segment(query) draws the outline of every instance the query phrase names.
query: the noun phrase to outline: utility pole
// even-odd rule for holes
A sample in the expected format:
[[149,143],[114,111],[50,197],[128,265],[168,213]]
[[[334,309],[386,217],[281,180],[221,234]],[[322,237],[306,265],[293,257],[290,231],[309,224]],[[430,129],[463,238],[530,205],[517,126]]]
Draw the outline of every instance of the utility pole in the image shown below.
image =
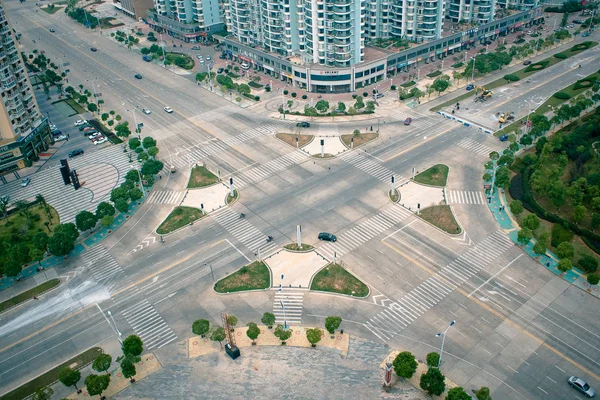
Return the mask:
[[443,350],[445,339],[446,334],[449,329],[455,324],[455,320],[452,320],[450,324],[446,329],[444,332],[436,334],[436,337],[438,337],[442,336],[442,341],[440,353],[440,356],[438,364],[438,370],[440,366],[442,361]]

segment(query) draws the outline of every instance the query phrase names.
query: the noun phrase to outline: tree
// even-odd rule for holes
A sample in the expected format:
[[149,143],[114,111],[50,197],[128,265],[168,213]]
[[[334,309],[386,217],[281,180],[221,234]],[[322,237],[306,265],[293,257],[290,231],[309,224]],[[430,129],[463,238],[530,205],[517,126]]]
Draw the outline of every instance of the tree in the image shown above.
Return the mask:
[[115,203],[115,207],[118,211],[122,213],[126,213],[129,209],[129,204],[127,200],[123,199],[118,199]]
[[438,77],[440,78],[435,79],[432,85],[432,88],[436,90],[439,94],[444,91],[447,90],[450,85],[450,81],[446,79],[443,79],[443,77]]
[[48,239],[48,235],[44,232],[38,232],[33,236],[32,241],[33,246],[37,249],[44,251],[47,249]]
[[517,200],[513,200],[510,204],[510,208],[511,212],[515,215],[518,215],[522,213],[524,209],[521,201]]
[[100,373],[108,371],[111,365],[112,361],[112,357],[108,354],[100,354],[94,361],[91,368]]
[[306,336],[309,342],[311,343],[312,347],[316,347],[316,344],[320,341],[322,336],[322,332],[321,329],[317,328],[312,328],[314,329],[310,329],[306,330]]
[[131,383],[135,382],[135,379],[133,378],[136,374],[136,369],[135,364],[131,358],[129,357],[124,357],[121,362],[120,364],[122,373],[125,378],[129,378]]
[[131,131],[129,127],[129,122],[127,121],[123,121],[115,126],[115,131],[117,136],[126,138],[130,136],[131,135]]
[[250,322],[252,323],[248,323],[248,328],[246,332],[246,335],[252,340],[252,344],[254,345],[256,340],[260,333],[260,329],[258,328],[257,324]]
[[36,203],[38,204],[39,208],[42,208],[47,207],[47,203],[43,195],[41,194],[37,194],[35,198]]
[[578,224],[584,220],[587,213],[587,209],[586,207],[582,205],[574,206],[572,218],[574,222]]
[[547,240],[538,239],[533,247],[533,252],[538,255],[544,255],[546,251],[547,247]]
[[31,217],[32,213],[27,202],[23,200],[20,200],[14,203],[15,206],[18,210],[20,215],[26,218],[27,222],[30,223],[31,221]]
[[443,375],[438,368],[429,368],[426,374],[421,375],[420,382],[420,387],[431,395],[439,396],[444,392],[445,388],[444,376]]
[[533,140],[530,135],[526,134],[527,135],[524,135],[520,138],[519,143],[524,146],[528,146],[532,144],[533,142]]
[[134,138],[129,139],[128,144],[130,149],[133,150],[134,150],[142,145],[141,144],[140,140],[136,137],[132,137]]
[[586,254],[582,256],[581,257],[577,263],[580,268],[587,273],[591,273],[595,272],[598,266],[598,261],[593,257],[589,255]]
[[327,331],[331,334],[333,334],[335,330],[339,327],[342,321],[342,318],[338,316],[327,316],[325,320],[325,327]]
[[110,381],[110,374],[102,375],[98,375],[92,374],[87,376],[85,380],[85,384],[88,392],[90,396],[100,395],[102,400],[102,393],[108,388]]
[[32,395],[31,400],[51,400],[52,396],[55,392],[49,387],[44,387],[46,388],[41,388],[39,389]]
[[283,345],[285,344],[287,340],[291,337],[292,333],[292,331],[288,329],[284,329],[282,325],[278,324],[274,332],[274,335],[280,339]]
[[510,174],[508,169],[504,166],[497,168],[496,172],[495,177],[496,175],[495,184],[496,186],[502,188],[507,188],[509,184],[510,180]]
[[94,103],[89,103],[87,106],[88,110],[91,112],[96,112],[98,110],[98,106]]
[[222,342],[225,338],[226,336],[225,331],[223,327],[218,326],[211,331],[210,336],[210,340],[213,341],[218,341],[221,347],[222,347]]
[[265,324],[270,329],[271,329],[276,320],[274,313],[266,312],[262,315],[261,322]]
[[155,147],[151,147],[147,150],[148,154],[152,157],[155,158],[159,151],[158,147],[154,146]]
[[95,227],[99,218],[94,214],[88,211],[83,210],[77,214],[75,219],[77,228],[81,231],[86,231]]
[[237,91],[243,95],[252,93],[250,87],[246,84],[240,84],[238,87]]
[[558,245],[557,250],[557,256],[561,259],[570,259],[573,257],[574,253],[574,248],[572,244],[568,242],[563,242]]
[[462,387],[454,387],[456,388],[449,389],[446,398],[446,400],[472,400],[471,396],[466,393]]
[[393,362],[394,372],[400,377],[408,379],[413,376],[417,368],[418,364],[411,352],[406,351],[398,354],[395,358]]
[[195,321],[194,321],[192,325],[192,331],[195,335],[199,335],[203,338],[204,338],[206,333],[208,332],[210,328],[210,324],[208,320],[204,319],[199,319]]
[[326,112],[329,108],[329,102],[325,100],[319,100],[315,105],[315,107],[318,111],[322,113]]
[[61,232],[57,232],[55,227],[55,233],[49,238],[48,243],[48,251],[52,254],[58,256],[64,256],[71,252],[74,248],[74,240],[67,233]]
[[128,191],[122,187],[117,187],[111,191],[110,200],[111,201],[115,203],[116,203],[117,200],[122,199],[128,199]]
[[438,367],[440,359],[440,357],[439,353],[435,352],[431,352],[427,354],[426,359],[427,365],[430,367]]
[[147,160],[142,166],[142,175],[153,175],[157,174],[163,169],[164,165],[161,161],[155,160]]
[[40,266],[41,264],[41,262],[44,258],[44,251],[37,248],[31,248],[29,252],[29,256],[32,261],[37,261]]
[[595,273],[592,273],[587,276],[587,282],[591,285],[597,285],[600,281],[600,277],[599,275]]
[[74,386],[77,391],[77,393],[81,393],[81,390],[77,386],[77,384],[81,378],[81,374],[79,370],[72,369],[67,366],[63,366],[59,371],[58,377],[60,382],[68,387]]
[[531,230],[527,228],[524,228],[518,231],[518,242],[522,245],[524,246],[528,244],[531,240],[533,236],[533,235]]
[[102,217],[101,221],[101,225],[105,228],[110,228],[114,221],[114,217],[109,215],[106,215]]
[[531,230],[532,231],[534,231],[539,228],[541,222],[540,221],[539,217],[536,216],[538,215],[532,214],[528,214],[523,220],[523,226]]
[[113,216],[115,213],[115,209],[110,203],[104,202],[100,202],[102,203],[99,203],[96,209],[96,216],[99,220],[100,219],[106,216]]
[[18,276],[22,269],[21,265],[16,263],[15,262],[11,260],[12,262],[5,266],[4,269],[4,273],[9,277],[13,277]]
[[135,335],[130,335],[123,342],[122,349],[124,356],[131,355],[136,357],[141,355],[143,351],[143,344],[142,339]]
[[477,400],[492,400],[492,398],[490,395],[490,389],[484,386],[483,385],[480,389],[475,392],[475,397],[476,395]]
[[144,149],[148,149],[152,147],[156,147],[157,142],[156,141],[156,140],[149,136],[143,139],[142,144],[144,148]]
[[228,315],[227,321],[232,328],[232,332],[234,328],[238,321],[238,318],[234,315]]
[[142,190],[136,187],[129,190],[129,196],[132,201],[136,201],[142,198],[143,197],[143,193]]
[[573,266],[571,260],[564,258],[566,259],[563,259],[559,260],[557,267],[561,273],[564,273],[571,270]]
[[340,111],[344,112],[346,110],[346,106],[344,102],[338,102],[337,110],[338,109]]

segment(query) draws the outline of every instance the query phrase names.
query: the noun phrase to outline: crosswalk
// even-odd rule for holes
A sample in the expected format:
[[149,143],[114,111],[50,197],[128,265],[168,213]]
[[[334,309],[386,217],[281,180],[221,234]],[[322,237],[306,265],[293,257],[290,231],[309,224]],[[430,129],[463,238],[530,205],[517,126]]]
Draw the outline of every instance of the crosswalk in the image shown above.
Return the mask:
[[122,314],[136,334],[142,339],[145,350],[159,349],[177,339],[177,336],[152,305],[145,298],[144,300],[122,312]]
[[[237,189],[247,186],[248,184],[257,182],[263,180],[268,177],[276,174],[284,170],[293,165],[298,164],[306,160],[310,155],[298,150],[284,155],[263,164],[242,172],[238,175],[233,175],[234,185]],[[230,177],[226,177],[226,180]]]
[[189,148],[184,150],[182,154],[172,160],[172,163],[179,168],[186,167],[194,163],[199,162],[210,156],[220,152],[228,151],[231,147],[256,138],[274,133],[286,126],[290,126],[291,122],[286,122],[282,121],[280,122],[263,125],[240,134],[221,140],[215,138],[203,143],[197,144]]
[[303,300],[304,292],[289,292],[284,289],[276,292],[273,305],[273,313],[275,316],[277,324],[284,324],[284,322],[288,325],[300,325],[302,316],[303,304]]
[[456,191],[446,190],[446,200],[448,204],[485,204],[486,202],[482,192],[476,191]]
[[409,180],[383,166],[378,162],[375,161],[371,158],[357,151],[348,151],[343,153],[339,157],[340,159],[350,164],[364,172],[386,183],[391,183],[391,176],[395,176],[395,182],[399,185]]
[[336,257],[340,257],[352,251],[364,243],[365,243],[386,230],[403,221],[413,213],[399,205],[395,204],[385,209],[378,214],[369,218],[358,225],[339,235],[336,242],[329,242],[318,248],[317,252],[329,260],[333,260],[335,252]]
[[457,288],[476,274],[514,244],[503,232],[497,231],[491,235],[417,286],[399,300],[395,301],[363,325],[383,341],[389,340],[442,300]]
[[465,138],[456,143],[456,145],[472,151],[480,155],[488,157],[491,152],[495,151],[495,149],[477,142],[477,141],[467,138]]
[[179,204],[181,201],[186,191],[154,191],[147,197],[146,203],[161,204]]
[[216,212],[215,219],[220,224],[239,241],[251,251],[256,251],[260,250],[262,256],[265,256],[275,250],[278,246],[274,241],[268,242],[266,241],[267,237],[249,222],[246,219],[240,218],[238,214],[229,208],[225,208]]
[[110,289],[116,281],[122,277],[121,274],[124,272],[122,268],[108,251],[103,244],[99,244],[82,253],[81,257],[85,269],[89,269],[97,282],[106,286]]
[[408,113],[402,112],[404,113],[393,115],[393,119],[404,122],[409,116],[412,120],[409,126],[411,128],[421,130],[426,130],[443,122],[440,118],[433,117],[429,116],[420,115],[408,112]]

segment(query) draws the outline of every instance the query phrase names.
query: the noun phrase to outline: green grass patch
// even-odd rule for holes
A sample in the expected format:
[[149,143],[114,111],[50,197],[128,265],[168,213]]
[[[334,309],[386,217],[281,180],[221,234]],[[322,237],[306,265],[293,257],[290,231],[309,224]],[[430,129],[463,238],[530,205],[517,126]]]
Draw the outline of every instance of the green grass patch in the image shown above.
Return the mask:
[[[58,380],[58,374],[60,369],[66,365],[75,369],[80,369],[94,361],[97,357],[103,353],[101,348],[97,347],[93,347],[37,377],[1,397],[2,400],[21,400],[33,394],[37,390],[48,386]],[[82,387],[84,386],[82,378],[79,386]]]
[[[312,135],[293,134],[287,133],[277,133],[275,136],[286,143],[291,146],[296,147],[297,143],[299,148],[301,148],[309,143],[313,140],[314,136]],[[296,138],[298,138],[298,142],[296,142]]]
[[263,87],[264,85],[261,84],[253,81],[250,81],[248,84],[248,86],[253,87],[251,88],[259,89]]
[[394,190],[393,194],[390,189],[390,191],[388,191],[388,196],[393,203],[399,202],[398,201],[399,197],[399,193],[397,189],[394,189]]
[[590,48],[590,47],[595,43],[591,41],[587,41],[574,45],[570,50],[570,52],[579,52]]
[[369,293],[369,287],[338,264],[328,264],[315,275],[311,283],[311,290],[339,293],[357,297],[366,297]]
[[283,246],[285,249],[293,251],[309,251],[313,249],[314,247],[311,245],[304,243],[300,246],[299,247],[297,243],[293,243]]
[[266,289],[270,287],[270,272],[267,266],[262,262],[256,261],[241,268],[237,271],[218,281],[214,287],[215,291],[219,293],[227,293],[244,291],[262,289]]
[[45,7],[41,7],[40,9],[45,12],[49,14],[53,14],[62,9],[64,8],[55,6],[52,8],[49,7],[51,6],[47,6]]
[[209,186],[214,184],[218,182],[218,177],[215,175],[204,166],[195,166],[191,171],[191,173],[187,188],[196,188]]
[[442,72],[438,70],[439,71],[435,71],[428,74],[425,76],[432,78],[439,76],[443,73]]
[[27,291],[20,294],[0,303],[0,312],[4,311],[36,296],[42,293],[59,285],[60,283],[60,279],[52,279]]
[[173,210],[161,224],[157,229],[157,234],[166,234],[172,232],[197,220],[205,216],[200,209],[189,207],[182,206],[178,206]]
[[179,67],[186,70],[191,70],[194,66],[194,60],[189,56],[185,54],[181,53],[174,53],[170,52],[166,54],[166,58],[170,63]]
[[359,134],[351,134],[341,135],[341,139],[344,144],[350,149],[352,141],[353,139],[353,147],[358,147],[378,138],[379,134],[375,133],[363,133]]
[[594,81],[592,79],[586,78],[587,79],[582,79],[577,81],[573,86],[573,89],[576,90],[589,88],[593,86],[594,85]]
[[61,100],[62,101],[63,101],[71,107],[75,112],[79,114],[83,114],[87,112],[87,110],[80,104],[73,99],[71,98],[67,98],[69,99]]
[[411,81],[401,84],[400,85],[401,87],[408,88],[413,86],[417,83],[416,82],[411,80]]
[[560,59],[564,59],[568,58],[568,55],[567,55],[563,53],[557,53],[553,55],[555,56],[553,57]]
[[504,76],[505,77],[503,78],[509,82],[515,82],[520,80],[520,78],[516,75],[512,74],[508,74]]
[[444,186],[446,185],[449,169],[449,167],[443,164],[437,164],[422,172],[415,176],[414,181],[420,183],[433,186]]
[[238,197],[238,192],[235,188],[234,190],[234,194],[232,197],[230,192],[229,194],[228,194],[226,203],[229,204],[236,200]]
[[455,218],[449,205],[440,205],[438,206],[432,206],[421,210],[420,215],[421,218],[446,232],[453,234],[457,234],[461,232],[460,226],[458,224]]
[[550,59],[546,59],[539,62],[533,63],[526,67],[524,71],[522,71],[526,73],[528,72],[537,71],[545,69],[550,63]]

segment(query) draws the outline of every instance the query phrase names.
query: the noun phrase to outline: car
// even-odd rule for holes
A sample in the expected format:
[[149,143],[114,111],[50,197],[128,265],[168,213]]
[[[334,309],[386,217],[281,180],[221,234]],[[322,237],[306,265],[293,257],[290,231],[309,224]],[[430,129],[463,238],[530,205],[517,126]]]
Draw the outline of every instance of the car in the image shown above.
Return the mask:
[[58,129],[56,125],[52,124],[49,124],[50,130],[52,131],[56,131]]
[[93,47],[92,47],[89,49],[93,52],[97,52],[97,48]]
[[90,134],[96,132],[95,128],[90,126],[88,126],[84,128],[83,131],[84,134]]
[[99,137],[102,137],[102,134],[100,132],[96,132],[94,133],[89,135],[88,138],[89,139],[91,140]]
[[575,24],[582,24],[585,22],[582,20],[573,20],[572,22]]
[[164,111],[168,113],[173,113],[173,110],[169,107],[164,107]]
[[204,59],[199,59],[199,63],[202,64],[206,63],[205,62]]
[[337,241],[337,237],[334,235],[330,233],[325,232],[321,232],[320,234],[319,232],[318,239],[321,240],[333,242],[335,242]]
[[133,76],[137,79],[142,79],[142,75],[140,74],[136,74]]
[[109,140],[106,137],[102,137],[102,138],[93,142],[95,144],[93,145],[98,145],[106,142]]
[[21,183],[21,187],[27,187],[31,181],[32,180],[28,177],[27,177],[23,179],[22,179]]
[[87,124],[84,124],[80,126],[79,127],[79,131],[83,131],[87,128],[93,128],[89,123],[85,123]]
[[378,92],[376,93],[372,96],[376,99],[381,98],[385,96],[384,93],[380,93]]
[[156,42],[159,40],[156,37],[152,36],[148,36],[147,39],[150,42]]
[[465,89],[468,91],[472,90],[474,89],[474,85],[472,84],[468,84]]
[[142,112],[148,115],[151,114],[151,110],[147,108],[142,108]]
[[570,28],[574,28],[574,24],[570,24],[569,27]]
[[76,126],[80,126],[83,125],[87,123],[87,120],[78,120],[74,122],[75,127]]
[[295,125],[298,127],[302,127],[306,128],[310,127],[310,123],[305,121],[301,122],[299,122]]
[[412,119],[411,117],[407,117],[404,121],[404,125],[408,126],[409,125],[412,123]]
[[54,141],[57,142],[65,140],[67,140],[67,136],[65,135],[59,135],[54,137]]
[[54,28],[50,28],[49,30],[51,33],[55,33],[55,29]]
[[56,137],[57,136],[58,136],[62,135],[62,131],[61,130],[57,130],[53,132],[52,131],[52,135]]
[[217,70],[217,74],[218,72],[219,74],[224,72],[224,68],[220,67],[222,68],[218,68]]
[[207,55],[206,58],[206,60],[210,61],[211,60],[211,56],[209,55]]
[[590,385],[580,378],[579,378],[575,376],[571,376],[568,380],[568,384],[572,387],[576,389],[580,392],[584,394],[586,397],[591,398],[595,396],[595,391],[594,389],[590,387]]
[[533,31],[532,30],[528,30],[527,33],[529,35],[533,34]]
[[528,60],[528,61],[523,62],[523,65],[526,66],[530,65],[532,62]]
[[196,56],[198,60],[202,60],[203,58],[204,57],[200,54],[196,54],[198,55]]
[[84,151],[81,149],[77,149],[72,151],[68,154],[68,157],[71,158],[84,154]]
[[587,31],[583,33],[582,36],[583,37],[587,37],[591,34]]
[[503,135],[499,137],[499,140],[502,141],[507,141],[509,139],[509,135]]
[[195,45],[190,49],[195,50],[200,50],[201,48],[200,46],[196,45]]
[[250,69],[250,68],[249,64],[245,63],[242,63],[241,66],[242,69],[246,70]]

